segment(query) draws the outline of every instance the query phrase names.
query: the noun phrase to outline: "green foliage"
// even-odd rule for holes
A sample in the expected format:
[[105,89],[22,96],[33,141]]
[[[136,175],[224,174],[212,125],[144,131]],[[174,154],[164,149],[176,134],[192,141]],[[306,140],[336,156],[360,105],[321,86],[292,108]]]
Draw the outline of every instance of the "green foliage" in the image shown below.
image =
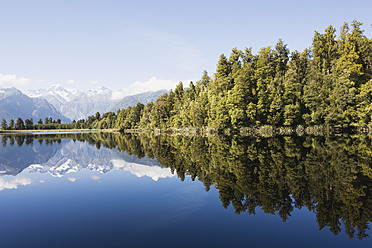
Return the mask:
[[15,124],[13,119],[12,118],[9,122],[9,126],[7,126],[11,129],[14,128],[14,124]]
[[25,124],[24,128],[30,130],[28,129],[32,129],[33,121],[32,117],[31,119],[25,119]]
[[6,122],[5,118],[3,118],[1,124],[1,129],[6,130],[8,126],[7,124],[7,120]]
[[23,120],[21,119],[23,118],[18,118],[14,127],[16,130],[23,130],[25,129],[25,125]]

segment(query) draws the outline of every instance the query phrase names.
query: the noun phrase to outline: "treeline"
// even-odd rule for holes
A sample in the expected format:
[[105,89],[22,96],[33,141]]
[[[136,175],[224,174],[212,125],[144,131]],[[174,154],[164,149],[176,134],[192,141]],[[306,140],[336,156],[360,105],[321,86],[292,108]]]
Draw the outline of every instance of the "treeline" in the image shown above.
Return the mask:
[[74,120],[70,123],[61,123],[61,119],[54,120],[50,117],[46,117],[43,122],[42,118],[36,123],[34,123],[32,118],[23,120],[22,118],[18,118],[16,122],[12,119],[8,122],[3,117],[1,124],[1,129],[6,130],[42,130],[65,129],[104,129],[115,128],[116,113],[112,112],[108,112],[101,116],[99,112],[94,115],[90,116],[86,119],[81,119],[77,121]]
[[9,124],[4,117],[2,120],[1,125],[1,129],[6,130],[28,130],[49,129],[69,129],[71,128],[71,124],[62,124],[60,119],[54,120],[50,117],[49,118],[45,118],[44,123],[43,123],[42,119],[38,119],[40,120],[35,124],[33,120],[33,118],[23,120],[22,118],[18,118],[15,122],[14,119],[10,119]]
[[296,51],[291,52],[281,39],[274,47],[263,47],[256,56],[252,54],[252,50],[247,48],[243,51],[233,48],[230,56],[221,55],[213,79],[205,71],[200,81],[189,84],[186,88],[181,81],[175,89],[161,96],[153,103],[148,103],[145,107],[141,104],[119,111],[115,126],[121,129],[146,128],[201,128],[205,127],[218,129],[250,127],[255,126],[270,125],[274,126],[321,125],[338,127],[367,126],[372,124],[372,107],[371,103],[372,95],[372,40],[366,37],[361,27],[362,23],[353,20],[350,26],[346,23],[342,26],[337,38],[335,28],[329,26],[324,33],[315,32],[311,48],[301,52]]

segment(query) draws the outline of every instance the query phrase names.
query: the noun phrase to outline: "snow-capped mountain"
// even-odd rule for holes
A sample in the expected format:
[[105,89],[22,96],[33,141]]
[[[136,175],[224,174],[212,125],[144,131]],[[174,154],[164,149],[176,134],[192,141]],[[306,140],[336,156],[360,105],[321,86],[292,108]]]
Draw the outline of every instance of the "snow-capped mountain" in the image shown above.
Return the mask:
[[69,89],[65,88],[60,85],[57,84],[52,86],[47,89],[31,90],[26,93],[29,97],[36,98],[41,98],[39,97],[53,99],[53,97],[59,101],[62,102],[66,102],[70,101],[81,94],[82,93],[78,90],[74,89]]
[[39,98],[47,100],[50,103],[64,115],[72,120],[76,120],[86,118],[91,115],[93,115],[97,112],[104,113],[110,111],[115,111],[120,108],[124,108],[135,105],[138,102],[145,104],[150,101],[154,101],[158,96],[167,91],[145,92],[135,94],[132,88],[117,90],[113,91],[105,87],[101,87],[87,91],[81,91],[74,89],[65,88],[60,85],[54,85],[47,89],[33,90],[26,92],[26,95],[32,98]]
[[45,99],[41,98],[31,98],[15,88],[0,88],[0,119],[4,118],[8,121],[12,119],[16,120],[19,116],[23,119],[33,118],[35,124],[39,119],[43,119],[46,117],[51,117],[55,120],[60,118],[62,122],[69,122],[71,121],[62,114],[51,104]]
[[60,85],[55,85],[46,89],[32,90],[25,93],[32,98],[39,98],[47,100],[51,104],[67,117],[73,120],[82,119],[97,112],[106,112],[105,110],[110,108],[112,104],[110,99],[112,94],[111,90],[103,87],[85,92],[80,91],[75,89],[71,89],[65,88]]

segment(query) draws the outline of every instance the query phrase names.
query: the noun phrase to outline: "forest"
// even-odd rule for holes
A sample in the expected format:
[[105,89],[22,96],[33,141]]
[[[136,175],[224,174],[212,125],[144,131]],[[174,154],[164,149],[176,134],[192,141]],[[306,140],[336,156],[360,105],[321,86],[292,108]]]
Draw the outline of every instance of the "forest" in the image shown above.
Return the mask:
[[[348,128],[368,127],[372,125],[372,40],[365,36],[360,22],[354,20],[350,25],[345,22],[337,36],[335,27],[330,26],[322,33],[315,31],[311,47],[301,52],[296,50],[292,52],[282,40],[277,41],[277,45],[261,48],[255,56],[250,47],[243,50],[233,48],[229,57],[222,54],[218,60],[216,72],[211,78],[205,70],[199,82],[191,82],[185,86],[181,81],[173,90],[160,96],[156,101],[121,109],[116,112],[101,113],[67,124],[38,122],[27,127],[21,125],[21,129],[71,129],[75,128],[102,129],[118,129],[122,130],[133,129],[188,129],[221,130],[228,129],[237,130],[249,127],[271,126],[276,127],[318,126]],[[3,120],[2,129],[17,129],[14,125],[10,125]]]

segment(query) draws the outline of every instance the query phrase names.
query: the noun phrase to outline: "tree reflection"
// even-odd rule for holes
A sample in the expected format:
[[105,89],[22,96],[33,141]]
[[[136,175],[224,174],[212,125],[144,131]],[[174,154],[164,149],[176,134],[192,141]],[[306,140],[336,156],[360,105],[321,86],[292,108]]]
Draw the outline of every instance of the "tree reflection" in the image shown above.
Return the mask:
[[[237,214],[247,213],[253,215],[258,207],[268,214],[278,214],[284,222],[290,217],[293,210],[305,207],[310,211],[315,212],[320,229],[327,228],[336,235],[340,232],[343,223],[347,234],[351,238],[356,237],[360,239],[367,237],[366,231],[369,230],[369,223],[372,219],[372,155],[371,136],[279,136],[266,138],[251,136],[189,136],[143,135],[108,133],[96,133],[92,134],[81,133],[31,137],[37,139],[39,143],[52,144],[66,138],[88,143],[93,146],[100,147],[114,148],[140,158],[144,157],[155,158],[164,167],[169,168],[182,180],[189,176],[193,180],[197,179],[203,183],[207,192],[213,185],[218,191],[222,206],[226,208],[232,206]],[[31,144],[30,137],[19,136],[2,136],[2,146],[13,145],[15,139],[18,145]]]

